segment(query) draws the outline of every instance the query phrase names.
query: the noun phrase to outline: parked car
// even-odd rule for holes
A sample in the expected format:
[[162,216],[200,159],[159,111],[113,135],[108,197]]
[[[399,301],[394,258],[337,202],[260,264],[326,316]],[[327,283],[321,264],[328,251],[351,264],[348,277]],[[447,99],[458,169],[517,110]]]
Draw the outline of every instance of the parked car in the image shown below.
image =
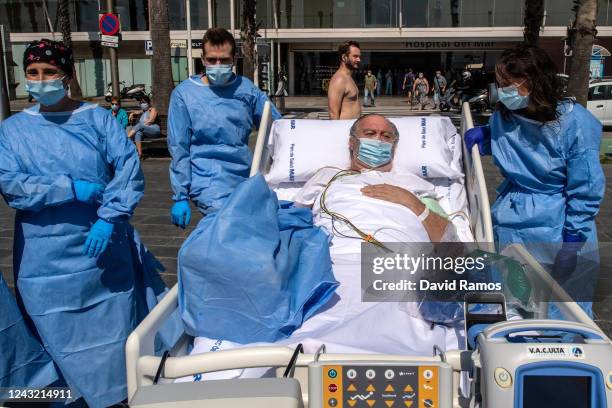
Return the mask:
[[593,82],[589,84],[589,88],[587,104],[587,109],[595,116],[599,119],[604,126],[612,126],[612,80],[605,80],[603,81]]

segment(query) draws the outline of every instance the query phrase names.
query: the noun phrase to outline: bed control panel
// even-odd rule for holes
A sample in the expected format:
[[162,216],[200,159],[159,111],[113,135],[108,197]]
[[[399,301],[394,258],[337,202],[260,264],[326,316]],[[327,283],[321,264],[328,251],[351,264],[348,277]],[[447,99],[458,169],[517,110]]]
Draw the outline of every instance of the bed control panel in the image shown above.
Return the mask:
[[395,362],[373,361],[320,361],[309,365],[309,407],[314,408],[424,408],[450,408],[452,404],[452,369],[448,364],[437,362]]

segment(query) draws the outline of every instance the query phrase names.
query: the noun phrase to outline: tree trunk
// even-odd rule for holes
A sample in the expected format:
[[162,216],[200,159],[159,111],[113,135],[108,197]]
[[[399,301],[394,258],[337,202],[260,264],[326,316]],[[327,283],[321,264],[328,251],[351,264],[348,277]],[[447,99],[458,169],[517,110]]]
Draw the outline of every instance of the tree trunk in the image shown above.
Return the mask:
[[[58,15],[60,30],[62,34],[63,43],[69,48],[72,49],[70,16],[69,0],[58,0]],[[71,74],[71,79],[69,80],[70,96],[73,99],[78,100],[82,100],[82,92],[76,74],[76,69],[74,68]]]
[[578,103],[586,107],[590,74],[590,63],[594,39],[597,33],[596,26],[596,20],[598,8],[598,0],[574,0],[574,10],[576,15],[574,20],[568,31],[569,42],[572,49],[572,56],[568,87],[568,94],[575,97]]
[[543,24],[544,10],[544,0],[525,0],[524,30],[524,43],[528,45],[537,46],[539,39],[540,31]]
[[153,48],[152,67],[152,82],[153,104],[161,115],[167,115],[169,103],[170,94],[173,88],[172,69],[170,51],[170,41],[168,8],[168,4],[167,0],[149,0],[150,31]]
[[243,23],[241,29],[241,36],[243,51],[243,75],[252,81],[254,81],[254,75],[256,60],[256,53],[255,48],[258,28],[255,20],[256,8],[256,0],[242,0],[243,8],[242,19]]

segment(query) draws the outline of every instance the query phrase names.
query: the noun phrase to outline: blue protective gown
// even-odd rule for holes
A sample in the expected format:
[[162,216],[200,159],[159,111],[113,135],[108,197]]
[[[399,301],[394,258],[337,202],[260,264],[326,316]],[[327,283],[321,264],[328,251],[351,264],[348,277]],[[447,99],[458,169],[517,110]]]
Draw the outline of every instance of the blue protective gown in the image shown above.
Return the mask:
[[[165,289],[155,269],[154,259],[140,242],[137,234],[127,221],[143,195],[144,181],[136,151],[118,122],[108,111],[91,104],[83,104],[78,110],[66,113],[39,113],[39,105],[12,116],[0,124],[0,189],[7,203],[17,211],[15,219],[14,260],[15,281],[24,306],[46,348],[75,396],[82,396],[91,407],[104,407],[121,401],[127,397],[124,345],[129,334],[135,328]],[[81,253],[92,224],[99,218],[115,223],[114,231],[106,251],[96,259]],[[75,201],[72,182],[75,178],[105,185],[101,204],[90,204]]]
[[[599,151],[602,126],[596,118],[579,104],[569,100],[559,103],[560,119],[543,124],[514,113],[506,121],[498,110],[490,119],[491,133],[491,145],[494,161],[506,179],[497,189],[499,195],[492,208],[495,240],[501,248],[513,243],[524,243],[535,258],[546,266],[552,266],[565,233],[577,236],[587,243],[583,251],[594,263],[599,262],[596,251],[597,239],[595,220],[605,189],[605,179],[599,160]],[[576,283],[568,282],[568,287],[577,287]]]
[[[205,85],[199,75],[187,79],[174,89],[171,98],[168,117],[168,145],[172,160],[170,168],[170,180],[174,194],[173,201],[192,199],[202,213],[206,213],[220,208],[223,201],[237,185],[248,177],[252,158],[252,154],[248,146],[248,138],[253,126],[259,126],[267,96],[249,80],[241,76],[234,75],[227,84],[220,86]],[[281,117],[280,113],[272,106],[272,116],[275,120]]]
[[306,320],[320,310],[334,294],[338,284],[333,274],[327,233],[313,225],[311,209],[293,207],[293,203],[283,202],[279,203],[275,194],[267,185],[263,177],[259,173],[238,186],[219,211],[204,217],[180,249],[179,256],[179,306],[186,330],[189,335],[224,339],[239,343],[271,342],[288,337]]
[[[0,275],[0,388],[21,387],[42,388],[55,382],[59,378],[52,360],[40,343],[34,336],[28,328],[14,298],[1,274]],[[0,391],[0,401],[3,400],[3,395]]]

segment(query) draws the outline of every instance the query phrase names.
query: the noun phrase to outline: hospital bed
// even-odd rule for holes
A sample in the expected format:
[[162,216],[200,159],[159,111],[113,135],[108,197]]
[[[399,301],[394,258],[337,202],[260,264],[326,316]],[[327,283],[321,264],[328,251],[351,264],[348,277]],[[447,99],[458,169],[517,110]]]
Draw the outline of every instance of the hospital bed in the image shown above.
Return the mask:
[[[326,353],[324,347],[314,354],[307,354],[286,346],[270,346],[248,347],[189,355],[188,350],[194,339],[184,334],[172,350],[160,357],[154,355],[154,337],[163,324],[178,307],[178,285],[175,285],[129,337],[126,346],[126,359],[129,404],[146,407],[168,406],[173,407],[191,406],[224,407],[242,406],[259,407],[297,407],[374,406],[391,407],[394,402],[368,399],[368,395],[387,395],[374,390],[357,395],[357,399],[343,401],[335,398],[335,393],[344,391],[352,373],[375,373],[384,374],[389,383],[396,373],[424,375],[417,383],[402,385],[404,393],[403,406],[410,407],[413,403],[407,390],[412,386],[422,396],[431,393],[433,397],[421,399],[414,407],[454,407],[465,406],[466,400],[460,389],[470,388],[461,372],[466,370],[468,358],[461,350],[440,351],[433,348],[430,356],[367,354],[340,354]],[[465,187],[467,195],[469,226],[474,239],[484,250],[493,251],[494,247],[490,208],[482,165],[476,145],[470,153],[462,142]],[[530,254],[521,245],[512,245],[501,254],[513,257],[526,267],[533,290],[550,293],[567,302],[556,302],[563,317],[583,330],[590,330],[609,342],[587,314],[569,298]],[[185,383],[174,383],[174,379],[199,374],[254,367],[272,367],[277,369],[277,378],[221,380]],[[254,152],[251,176],[268,169],[271,155],[268,144],[272,126],[270,107],[266,104]],[[474,126],[467,103],[462,112],[460,134]],[[549,309],[547,303],[542,302],[536,312],[534,318],[545,319]],[[369,378],[372,387],[374,378]]]

